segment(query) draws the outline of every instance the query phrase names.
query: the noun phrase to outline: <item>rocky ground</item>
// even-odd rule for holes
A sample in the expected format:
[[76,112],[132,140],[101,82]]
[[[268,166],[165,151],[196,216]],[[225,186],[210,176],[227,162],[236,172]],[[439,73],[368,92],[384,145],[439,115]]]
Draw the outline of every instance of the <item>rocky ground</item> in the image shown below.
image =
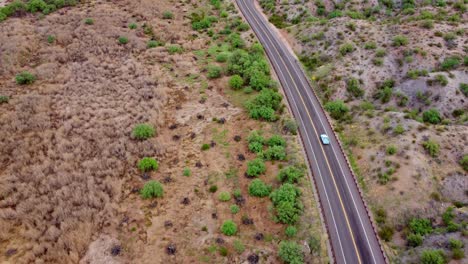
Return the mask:
[[[247,148],[246,139],[252,130],[263,130],[265,135],[282,134],[287,140],[288,161],[267,163],[267,173],[261,179],[275,187],[279,185],[276,175],[280,167],[292,163],[303,163],[301,149],[296,136],[284,133],[282,120],[272,123],[250,120],[243,107],[245,101],[255,95],[231,90],[227,87],[228,78],[208,79],[206,67],[213,59],[208,54],[217,40],[191,29],[189,16],[194,11],[219,16],[220,11],[212,8],[206,1],[141,0],[137,1],[88,1],[60,9],[48,15],[19,12],[0,23],[0,96],[8,96],[8,100],[0,105],[0,263],[186,263],[190,262],[225,263],[257,262],[276,263],[279,241],[286,240],[285,225],[274,222],[270,199],[250,197],[247,192],[250,179],[245,178],[246,161],[255,157]],[[303,246],[306,261],[312,263],[327,262],[327,241],[308,177],[304,177],[300,184],[304,209],[295,240]],[[164,198],[142,200],[139,191],[148,180],[158,180],[164,186]],[[241,212],[234,215],[229,209],[236,201],[222,202],[218,199],[220,191],[242,190]],[[133,126],[141,123],[151,124],[156,130],[156,136],[144,141],[137,141],[132,135]],[[153,157],[159,161],[159,170],[142,174],[136,165],[142,157]],[[231,238],[220,233],[221,224],[228,218],[238,223],[239,233]],[[228,10],[228,16],[212,30],[219,31],[238,13],[232,4],[225,3],[222,8]],[[37,77],[33,84],[19,85],[14,77],[24,70]],[[247,31],[242,35],[252,43],[252,31]],[[315,248],[310,248],[307,243],[311,237],[316,239]],[[201,151],[202,144],[210,144],[209,150]],[[158,43],[152,48],[147,47],[150,40]],[[218,190],[213,193],[208,190],[215,184]],[[281,120],[288,119],[288,113],[283,113]]]
[[[386,218],[385,223],[378,223],[381,229],[392,229],[391,235],[385,235],[387,252],[392,261],[406,263],[417,262],[421,251],[430,248],[442,249],[449,258],[453,255],[447,245],[448,237],[453,236],[464,241],[466,253],[466,230],[468,195],[468,177],[460,162],[468,152],[468,131],[467,127],[468,93],[461,88],[468,83],[467,62],[467,26],[466,1],[439,1],[435,3],[415,1],[396,2],[392,1],[277,1],[261,0],[260,3],[271,22],[281,29],[281,33],[297,54],[315,84],[324,104],[331,101],[342,100],[349,109],[349,117],[335,122],[335,128],[340,133],[363,184],[368,202],[377,211],[384,211]],[[439,231],[425,237],[422,245],[417,247],[407,246],[408,222],[415,217],[430,218],[434,228],[444,228],[441,216],[448,206],[453,206],[463,227],[454,233]],[[423,118],[423,112],[435,108],[440,114],[440,120],[433,125]],[[439,153],[431,157],[423,145],[429,140],[436,142],[440,148]],[[383,82],[390,79],[394,82],[385,99]],[[457,66],[448,66],[447,60],[457,57]]]

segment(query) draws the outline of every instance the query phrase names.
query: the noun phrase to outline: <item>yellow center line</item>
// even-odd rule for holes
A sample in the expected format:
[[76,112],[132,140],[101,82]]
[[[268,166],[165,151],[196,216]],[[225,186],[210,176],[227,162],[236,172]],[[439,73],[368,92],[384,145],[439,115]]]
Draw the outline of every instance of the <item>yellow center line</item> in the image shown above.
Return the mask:
[[[334,174],[329,163],[329,161],[322,144],[319,144],[326,161],[329,171],[332,176],[333,183],[335,188],[337,192],[341,207],[343,211],[349,232],[350,232],[355,251],[359,263],[362,263],[358,249],[355,240],[353,232],[351,228],[347,213],[345,209],[343,201],[339,191],[337,185]],[[309,119],[316,134],[318,139],[319,135],[315,126],[312,118],[308,108],[305,103],[304,99],[298,88],[296,82],[292,76],[290,71],[286,63],[282,57],[278,56],[285,66],[287,72],[292,81],[297,92],[307,113]],[[270,41],[273,45],[273,42],[266,32],[265,35]],[[273,47],[278,54],[280,54],[278,50],[274,44]],[[252,17],[260,26],[260,22],[253,16]],[[253,12],[245,5],[251,13]],[[260,30],[264,31],[260,27]]]

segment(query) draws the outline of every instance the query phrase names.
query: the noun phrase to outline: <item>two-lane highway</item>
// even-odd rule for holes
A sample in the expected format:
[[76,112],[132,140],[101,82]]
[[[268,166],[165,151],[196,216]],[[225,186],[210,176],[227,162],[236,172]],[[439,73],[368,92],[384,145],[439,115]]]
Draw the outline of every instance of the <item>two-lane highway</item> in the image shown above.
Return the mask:
[[[253,0],[236,0],[239,8],[261,42],[280,81],[293,113],[299,125],[299,130],[318,193],[327,228],[331,242],[333,254],[336,262],[353,264],[362,263],[385,263],[386,261],[365,206],[345,157],[325,113],[322,108],[298,62],[256,7]],[[320,140],[320,134],[327,134],[330,140],[330,145],[323,145]]]

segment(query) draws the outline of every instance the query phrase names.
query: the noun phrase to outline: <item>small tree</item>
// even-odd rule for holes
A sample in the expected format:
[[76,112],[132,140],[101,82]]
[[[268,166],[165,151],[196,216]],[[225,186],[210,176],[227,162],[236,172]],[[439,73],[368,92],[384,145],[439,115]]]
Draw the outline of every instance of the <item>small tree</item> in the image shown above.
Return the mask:
[[243,86],[244,82],[243,78],[239,75],[233,75],[229,80],[229,85],[232,89],[237,90],[239,89]]
[[228,220],[224,221],[221,227],[221,231],[224,235],[231,236],[236,234],[237,232],[237,225],[231,220]]
[[161,183],[157,181],[152,180],[148,182],[147,182],[141,190],[140,193],[143,199],[156,198],[163,197],[164,192]]
[[258,158],[248,162],[247,165],[247,175],[252,177],[256,177],[262,174],[266,171],[266,167],[264,162],[262,159]]
[[153,137],[155,134],[155,130],[151,125],[147,124],[139,124],[135,126],[132,132],[132,136],[137,139],[140,140],[144,140]]
[[145,172],[153,170],[157,170],[159,166],[158,162],[153,158],[148,157],[144,157],[144,158],[140,160],[138,164],[138,168],[142,171]]
[[250,184],[248,188],[248,191],[250,195],[258,197],[265,197],[269,195],[271,191],[272,187],[264,183],[262,180],[258,179],[254,179]]
[[280,258],[286,263],[295,264],[303,263],[304,261],[304,255],[303,257],[302,247],[296,243],[292,241],[281,241],[279,245],[279,249],[278,253]]

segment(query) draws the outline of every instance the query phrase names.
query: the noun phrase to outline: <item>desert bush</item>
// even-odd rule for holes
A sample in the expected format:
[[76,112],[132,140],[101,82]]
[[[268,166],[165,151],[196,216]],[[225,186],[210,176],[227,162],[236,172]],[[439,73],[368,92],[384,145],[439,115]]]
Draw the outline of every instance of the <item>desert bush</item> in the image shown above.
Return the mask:
[[288,166],[280,170],[280,171],[277,177],[279,181],[289,183],[295,183],[299,181],[299,179],[303,177],[304,175],[304,170],[295,166]]
[[9,97],[7,96],[0,96],[0,104],[7,103],[9,102]]
[[347,91],[354,97],[361,97],[364,95],[364,91],[360,86],[360,84],[358,80],[354,78],[350,78],[347,82]]
[[429,219],[421,218],[415,218],[411,219],[408,225],[409,228],[412,233],[421,235],[422,236],[432,233],[432,225],[430,220]]
[[231,200],[231,194],[229,192],[223,191],[225,192],[221,192],[218,197],[219,200],[223,202],[227,202],[227,201]]
[[435,81],[439,83],[440,85],[445,86],[448,84],[448,80],[446,76],[441,74],[437,74],[436,76],[435,74]]
[[237,214],[240,210],[239,206],[235,205],[231,205],[230,208],[231,213],[233,214]]
[[459,88],[462,93],[467,97],[468,97],[468,84],[466,83],[460,83]]
[[298,135],[297,134],[298,127],[296,121],[293,119],[288,119],[290,118],[286,119],[285,119],[283,123],[283,129],[288,132],[294,135]]
[[394,128],[393,132],[398,135],[400,135],[404,133],[405,131],[404,127],[402,125],[398,125]]
[[402,46],[406,46],[408,44],[408,40],[406,36],[400,35],[398,35],[393,38],[393,46],[399,47]]
[[446,262],[445,257],[443,251],[439,250],[423,250],[420,257],[421,263],[422,264],[445,264]]
[[285,230],[285,232],[286,236],[291,237],[291,238],[296,236],[297,232],[297,231],[296,227],[292,226],[288,226]]
[[201,31],[203,30],[211,27],[213,23],[217,21],[217,19],[213,17],[207,16],[206,17],[204,13],[199,14],[197,13],[192,13],[191,15],[191,19],[192,29],[199,31]]
[[221,231],[224,235],[231,236],[236,234],[237,232],[237,225],[231,220],[225,220],[222,225],[221,227]]
[[349,112],[349,108],[345,105],[343,101],[339,100],[335,100],[337,101],[331,101],[325,104],[324,109],[330,113],[331,117],[337,120],[343,119],[345,115]]
[[232,33],[228,36],[228,40],[231,45],[232,48],[244,48],[246,46],[245,41],[241,38],[240,34],[236,33]]
[[302,205],[299,201],[300,191],[293,184],[285,183],[277,189],[270,194],[270,199],[271,199],[276,210],[276,217],[279,222],[287,224],[295,224],[299,218],[300,214],[302,211]]
[[207,70],[207,76],[209,79],[213,79],[218,78],[220,77],[222,72],[222,68],[216,65],[208,65]]
[[257,177],[261,174],[262,174],[266,171],[266,167],[264,162],[262,159],[258,158],[257,158],[253,160],[252,160],[247,163],[247,175],[253,177]]
[[388,146],[387,145],[386,152],[389,155],[394,155],[397,151],[397,150],[396,146],[392,145]]
[[344,56],[345,55],[354,51],[354,49],[355,49],[353,44],[351,43],[344,43],[346,44],[342,44],[339,48],[339,50],[340,54]]
[[86,18],[84,21],[85,24],[88,25],[93,25],[94,24],[94,20],[91,18]]
[[286,156],[286,152],[285,147],[281,146],[272,146],[262,153],[262,157],[267,160],[285,160],[287,155]]
[[456,68],[460,65],[461,61],[461,59],[460,58],[456,56],[451,56],[453,57],[448,57],[443,60],[440,66],[441,70],[448,71],[448,70],[452,70]]
[[153,48],[160,46],[162,46],[162,42],[161,44],[159,41],[153,40],[149,40],[147,43],[147,47],[148,49]]
[[267,141],[267,145],[271,147],[276,146],[280,146],[285,147],[286,145],[286,140],[280,135],[272,135]]
[[279,245],[279,249],[278,254],[279,256],[285,263],[296,264],[304,263],[304,258],[302,250],[302,247],[296,243],[291,241],[281,241]]
[[429,19],[427,19],[425,20],[421,22],[420,21],[420,25],[422,28],[431,29],[435,26],[434,25],[433,20]]
[[466,171],[468,171],[468,154],[466,154],[460,159],[459,163],[462,168]]
[[218,190],[218,187],[215,185],[211,185],[209,189],[209,192],[214,193]]
[[201,150],[204,151],[210,149],[210,144],[206,143],[204,143],[203,145],[202,143]]
[[459,260],[465,258],[465,253],[463,249],[459,248],[454,248],[456,249],[452,249],[452,258],[456,260]]
[[131,23],[128,25],[129,29],[137,29],[137,27],[138,27],[136,23]]
[[132,135],[135,138],[139,140],[144,140],[153,137],[156,133],[155,129],[151,125],[147,124],[138,124],[133,128]]
[[233,243],[234,250],[238,253],[240,254],[244,252],[245,251],[245,247],[243,243],[239,240],[235,240]]
[[147,182],[142,189],[141,188],[140,194],[143,199],[156,198],[163,197],[164,192],[163,189],[163,188],[160,182],[154,180],[150,180],[152,181]]
[[172,54],[181,53],[183,52],[183,48],[179,45],[169,45],[168,47],[167,45],[167,50],[172,56]]
[[423,238],[420,234],[416,234],[412,233],[407,236],[408,246],[412,247],[416,247],[422,245],[423,239]]
[[47,42],[50,44],[54,43],[56,39],[57,38],[53,35],[48,35],[47,38]]
[[426,151],[427,151],[429,155],[433,157],[437,157],[439,153],[440,147],[438,143],[432,140],[428,140],[424,142],[423,141],[423,146]]
[[153,158],[149,157],[144,157],[144,158],[140,160],[138,164],[138,168],[142,171],[145,172],[153,170],[157,170],[159,166],[158,162]]
[[269,22],[273,24],[275,27],[280,28],[278,29],[284,28],[288,25],[287,24],[285,21],[286,19],[284,14],[283,16],[276,14],[272,14],[269,18]]
[[379,48],[378,50],[377,48],[375,55],[380,58],[385,56],[386,54],[386,50],[381,48]]
[[268,121],[273,121],[277,120],[276,110],[277,111],[281,103],[282,97],[279,93],[270,89],[263,89],[255,98],[251,100],[246,103],[246,107],[249,113],[249,116],[254,119],[262,119]]
[[375,49],[377,48],[377,44],[374,42],[367,42],[364,44],[364,48],[367,49]]
[[244,82],[243,78],[239,75],[235,74],[237,75],[233,75],[229,80],[229,85],[232,89],[237,90],[241,88],[244,84]]
[[378,233],[381,239],[388,242],[389,241],[392,239],[394,232],[394,228],[388,225],[385,225],[381,227]]
[[217,57],[215,58],[217,62],[223,63],[227,61],[228,60],[230,55],[229,52],[221,52],[215,56]]
[[260,197],[265,197],[269,195],[271,191],[272,187],[264,183],[262,180],[258,179],[255,179],[249,184],[248,191],[251,196]]
[[190,168],[184,168],[183,171],[183,176],[187,177],[191,176],[192,173],[191,172]]
[[163,14],[163,19],[172,19],[174,18],[174,14],[170,11],[164,11]]
[[423,113],[423,121],[426,122],[433,124],[439,124],[441,121],[442,120],[438,110],[436,109],[431,109],[424,112]]
[[129,42],[128,38],[123,36],[120,36],[118,39],[119,44],[125,45],[126,44]]
[[21,85],[25,85],[34,83],[36,79],[36,76],[27,71],[24,71],[16,75],[15,79],[17,84]]

